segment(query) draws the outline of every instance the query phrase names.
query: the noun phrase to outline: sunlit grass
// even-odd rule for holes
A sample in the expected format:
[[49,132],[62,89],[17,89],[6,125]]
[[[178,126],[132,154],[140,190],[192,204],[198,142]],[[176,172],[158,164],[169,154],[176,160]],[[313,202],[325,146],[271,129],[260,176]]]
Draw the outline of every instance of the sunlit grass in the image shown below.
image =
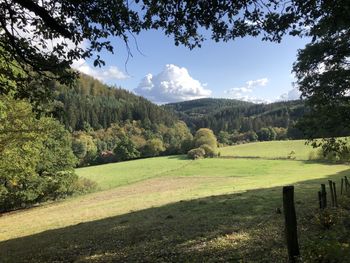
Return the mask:
[[[338,182],[341,176],[350,175],[349,165],[334,165],[305,161],[308,150],[301,140],[255,144],[256,151],[253,150],[254,143],[221,149],[221,153],[264,157],[268,159],[219,158],[190,161],[181,156],[161,157],[77,169],[77,173],[98,183],[100,191],[83,196],[80,196],[30,209],[7,214],[0,217],[0,254],[6,262],[60,262],[64,261],[89,262],[135,262],[139,261],[156,262],[232,262],[243,260],[254,262],[261,260],[269,262],[285,261],[286,251],[284,245],[282,215],[276,214],[275,209],[281,207],[281,190],[283,185],[295,184],[297,210],[299,214],[317,207],[317,193],[320,184],[331,178]],[[296,152],[297,160],[269,160],[284,156],[288,145]],[[301,233],[301,239],[306,238],[309,233]]]
[[[114,164],[105,166],[110,172],[114,166],[115,171],[100,177],[94,172],[103,170],[104,166],[84,168],[86,173],[85,177],[92,179],[99,178],[98,183],[107,186],[114,180],[114,185],[121,185],[126,182],[130,184],[103,191],[58,202],[40,207],[19,212],[0,217],[0,241],[20,236],[28,235],[52,228],[57,228],[79,223],[122,214],[129,212],[179,201],[214,195],[226,194],[256,189],[266,188],[288,184],[293,184],[308,180],[322,178],[348,170],[348,165],[330,165],[297,161],[250,159],[205,159],[187,162],[180,157],[177,161],[173,156],[171,160],[174,169],[169,169],[168,172],[159,173],[158,169],[154,168],[152,172],[142,173],[145,160]],[[166,161],[165,157],[149,159],[155,167],[158,159],[161,165]],[[139,162],[140,177],[137,177],[136,167]],[[133,173],[127,173],[127,165],[131,165]],[[20,222],[20,224],[13,224],[13,222]],[[178,166],[174,165],[178,161]]]
[[145,159],[135,160],[117,163],[114,163],[76,169],[76,172],[79,176],[91,179],[97,183],[100,190],[104,190],[126,185],[155,177],[161,176],[168,171],[175,169],[179,169],[191,162],[184,156],[167,156],[165,157],[149,158]]
[[305,145],[305,140],[288,140],[286,141],[279,141],[259,142],[243,144],[234,146],[224,147],[220,149],[221,156],[251,157],[256,157],[276,159],[280,158],[285,159],[289,156],[298,160],[308,160],[311,153],[311,155],[317,151],[309,145]]

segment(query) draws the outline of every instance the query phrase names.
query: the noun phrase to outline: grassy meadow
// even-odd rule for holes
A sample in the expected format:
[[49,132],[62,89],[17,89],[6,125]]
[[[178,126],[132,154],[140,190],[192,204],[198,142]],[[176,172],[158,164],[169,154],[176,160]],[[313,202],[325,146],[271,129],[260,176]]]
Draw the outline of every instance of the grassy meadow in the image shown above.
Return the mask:
[[[318,206],[317,193],[320,183],[324,183],[331,178],[337,182],[345,175],[350,176],[349,165],[335,165],[307,161],[312,148],[304,145],[303,141],[285,141],[247,144],[220,149],[222,158],[189,160],[182,156],[158,157],[77,169],[77,175],[96,181],[100,190],[93,193],[43,205],[25,210],[0,215],[0,262],[285,262],[287,257],[283,233],[283,216],[275,211],[282,207],[282,186],[290,184],[295,185],[295,192],[297,215],[304,215],[299,223],[300,238],[302,246],[311,238],[317,236],[317,226],[314,215]],[[291,151],[295,151],[295,160],[283,160]],[[316,229],[310,232],[310,227]]]
[[221,156],[234,157],[249,157],[253,158],[256,157],[270,159],[288,159],[288,157],[298,160],[308,160],[312,157],[314,157],[317,151],[309,145],[305,145],[305,140],[287,140],[285,141],[278,141],[258,142],[227,147],[220,149]]

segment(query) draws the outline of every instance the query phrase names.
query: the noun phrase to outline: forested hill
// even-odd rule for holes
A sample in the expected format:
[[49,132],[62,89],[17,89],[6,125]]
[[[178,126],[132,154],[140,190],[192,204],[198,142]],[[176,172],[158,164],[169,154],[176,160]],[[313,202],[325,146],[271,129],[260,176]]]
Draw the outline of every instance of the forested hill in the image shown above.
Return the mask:
[[86,126],[90,126],[94,129],[107,128],[113,123],[120,123],[129,120],[140,120],[146,126],[153,124],[159,124],[172,125],[177,118],[169,111],[153,103],[142,97],[136,95],[126,90],[119,88],[110,87],[87,75],[82,74],[73,88],[59,85],[55,87],[57,91],[54,115],[70,130],[83,130]]
[[114,124],[122,123],[128,120],[133,120],[140,121],[144,127],[152,128],[152,125],[163,124],[170,126],[178,119],[182,119],[193,132],[203,127],[210,128],[217,134],[221,131],[238,132],[258,131],[262,128],[269,127],[279,127],[291,130],[295,123],[304,113],[304,104],[300,101],[280,102],[268,104],[256,104],[239,100],[227,99],[220,99],[208,98],[168,104],[161,107],[149,101],[126,90],[120,88],[110,87],[87,75],[82,74],[73,87],[74,88],[60,85],[55,85],[56,95],[56,100],[54,114],[70,131],[85,130],[90,127],[95,130],[103,128],[107,128]]
[[193,116],[199,116],[211,113],[214,111],[221,110],[225,108],[235,107],[239,106],[243,107],[244,106],[250,106],[255,105],[252,103],[238,100],[230,99],[222,99],[206,98],[202,98],[204,99],[199,99],[181,102],[176,103],[172,103],[165,105],[166,108],[174,111],[178,113],[182,113]]
[[295,123],[304,113],[304,103],[300,101],[279,102],[268,104],[255,104],[236,100],[224,99],[213,99],[207,98],[164,105],[164,108],[171,110],[193,130],[203,127],[211,128],[214,132],[227,131],[231,132],[235,130],[239,132],[258,131],[264,127],[279,127],[288,128],[293,127]]

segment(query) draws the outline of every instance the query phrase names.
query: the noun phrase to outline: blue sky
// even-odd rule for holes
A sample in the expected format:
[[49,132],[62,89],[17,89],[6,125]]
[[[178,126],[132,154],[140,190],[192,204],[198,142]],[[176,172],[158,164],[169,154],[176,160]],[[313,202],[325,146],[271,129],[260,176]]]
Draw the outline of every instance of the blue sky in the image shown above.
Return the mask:
[[205,97],[234,98],[255,101],[275,101],[281,99],[281,95],[285,94],[283,99],[294,99],[298,94],[294,91],[287,93],[292,90],[293,78],[291,74],[292,65],[296,58],[297,50],[305,46],[308,40],[295,37],[285,37],[281,43],[264,42],[257,38],[248,37],[225,43],[208,40],[203,43],[202,47],[191,50],[182,46],[175,46],[172,38],[164,36],[161,31],[146,31],[136,37],[139,48],[143,54],[138,52],[133,39],[130,39],[130,46],[133,57],[130,57],[126,65],[127,55],[126,47],[121,41],[115,40],[115,54],[102,53],[102,57],[106,62],[106,66],[100,69],[93,68],[90,61],[80,65],[80,70],[96,77],[109,84],[119,86],[144,96],[157,103],[161,103]]

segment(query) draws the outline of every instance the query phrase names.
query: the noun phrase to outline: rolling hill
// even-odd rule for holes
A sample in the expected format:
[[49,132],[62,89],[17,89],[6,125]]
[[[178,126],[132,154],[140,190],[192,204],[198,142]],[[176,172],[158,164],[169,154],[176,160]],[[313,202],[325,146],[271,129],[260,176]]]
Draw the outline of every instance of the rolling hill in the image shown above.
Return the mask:
[[207,99],[201,99],[164,105],[164,108],[168,109],[173,112],[193,130],[203,127],[209,127],[217,133],[220,131],[227,131],[231,132],[235,130],[239,132],[246,132],[252,130],[257,131],[263,127],[279,127],[288,128],[293,127],[297,120],[303,116],[305,110],[304,103],[300,101],[279,102],[267,104],[255,104],[238,100],[206,98]]
[[[78,175],[96,181],[100,187],[98,192],[72,198],[58,202],[50,203],[30,209],[5,214],[0,217],[0,249],[1,259],[5,262],[218,262],[264,262],[287,262],[287,254],[283,233],[284,229],[283,216],[275,211],[281,208],[282,185],[293,184],[295,187],[295,199],[298,218],[300,245],[304,256],[314,241],[320,249],[316,256],[325,255],[328,242],[337,242],[338,236],[346,246],[349,242],[349,233],[342,228],[340,232],[337,224],[327,230],[328,240],[322,245],[324,232],[317,220],[318,212],[317,192],[321,184],[331,179],[339,184],[340,178],[350,175],[348,165],[330,165],[325,163],[309,162],[307,158],[310,149],[304,146],[302,141],[290,141],[286,142],[269,142],[230,147],[221,149],[229,158],[204,159],[192,161],[179,156],[161,157],[76,169]],[[292,150],[297,152],[297,160],[276,160]],[[342,210],[342,217],[346,216],[348,212]],[[245,154],[246,158],[234,158]],[[265,156],[265,151],[272,154]]]
[[87,75],[81,74],[74,87],[69,87],[62,85],[55,84],[52,88],[56,90],[54,116],[70,130],[83,130],[87,124],[94,129],[108,128],[113,123],[120,123],[133,120],[140,121],[144,124],[149,126],[152,124],[161,124],[170,125],[176,121],[177,117],[172,113],[142,97],[134,94],[122,88],[108,86],[93,78]]

